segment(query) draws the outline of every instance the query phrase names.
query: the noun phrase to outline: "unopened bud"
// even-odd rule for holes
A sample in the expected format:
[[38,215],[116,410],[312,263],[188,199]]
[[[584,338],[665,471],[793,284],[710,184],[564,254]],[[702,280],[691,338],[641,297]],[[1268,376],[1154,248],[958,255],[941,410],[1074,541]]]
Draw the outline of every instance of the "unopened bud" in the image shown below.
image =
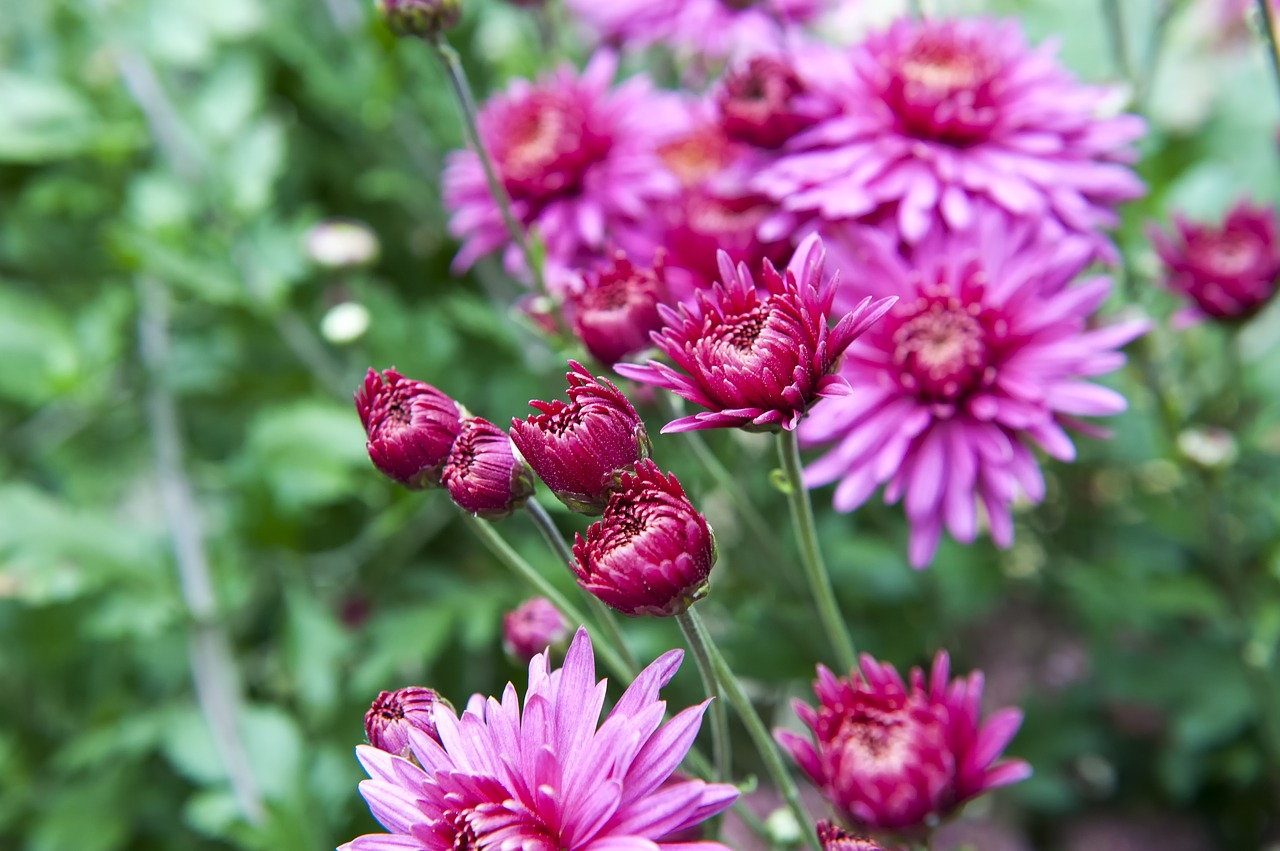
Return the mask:
[[455,26],[461,18],[461,0],[378,0],[379,12],[390,28],[397,35],[403,37],[431,38]]

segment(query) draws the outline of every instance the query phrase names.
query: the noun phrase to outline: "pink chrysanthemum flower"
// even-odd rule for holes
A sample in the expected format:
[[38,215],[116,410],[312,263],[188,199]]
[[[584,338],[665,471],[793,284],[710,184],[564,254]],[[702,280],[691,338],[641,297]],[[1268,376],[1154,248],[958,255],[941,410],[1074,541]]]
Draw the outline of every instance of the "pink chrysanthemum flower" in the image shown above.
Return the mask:
[[573,633],[570,625],[561,612],[545,597],[534,597],[522,603],[515,609],[503,615],[503,646],[507,653],[525,662],[551,647],[562,649]]
[[[535,230],[546,246],[550,280],[555,281],[559,270],[585,267],[607,247],[620,248],[635,256],[650,257],[656,245],[648,221],[657,205],[677,194],[680,182],[665,168],[656,151],[661,143],[684,129],[688,114],[677,95],[655,91],[646,77],[636,76],[613,88],[617,57],[607,51],[596,54],[581,75],[566,66],[535,83],[519,80],[480,109],[479,124],[481,138],[510,197],[514,215],[527,228]],[[505,248],[508,268],[521,271],[523,262],[503,222],[497,203],[490,193],[478,155],[468,150],[450,153],[443,178],[444,202],[451,213],[450,232],[465,241],[453,267],[463,271],[484,255]]]
[[355,392],[355,404],[367,437],[367,450],[374,465],[387,476],[411,489],[439,486],[442,469],[460,430],[464,412],[457,402],[432,385],[406,378],[392,368],[379,373],[370,367],[361,388]]
[[660,727],[666,705],[657,696],[679,667],[683,651],[671,650],[642,671],[601,725],[598,721],[605,697],[605,681],[597,682],[591,643],[585,630],[580,628],[560,669],[552,671],[545,653],[531,660],[523,712],[513,685],[508,685],[501,699],[474,697],[460,718],[443,705],[434,710],[439,743],[418,729],[409,731],[414,762],[364,745],[356,751],[370,778],[359,785],[372,813],[389,833],[364,835],[342,846],[341,851],[456,851],[460,849],[520,849],[524,851],[617,851],[621,849],[669,849],[673,851],[728,851],[717,842],[675,843],[664,838],[698,824],[727,808],[739,794],[733,786],[692,780],[664,785],[692,745],[707,703],[688,708]]
[[847,391],[846,381],[832,374],[843,351],[894,304],[893,295],[874,302],[867,297],[843,315],[833,329],[828,326],[839,276],[824,277],[825,252],[820,239],[813,235],[800,245],[785,273],[780,273],[766,259],[761,276],[765,291],[762,295],[745,263],[735,269],[724,251],[719,254],[722,283],[696,294],[695,306],[680,305],[678,312],[663,305],[660,309],[668,327],[652,336],[656,344],[683,372],[653,360],[648,365],[618,364],[614,370],[630,379],[663,387],[709,410],[673,421],[662,428],[664,433],[723,427],[747,427],[767,430],[795,428],[815,400]]
[[393,692],[381,691],[365,715],[366,736],[371,747],[397,755],[407,755],[409,751],[409,729],[417,729],[438,740],[434,719],[434,708],[439,702],[448,702],[432,689],[421,687],[404,687]]
[[920,668],[912,668],[908,685],[893,667],[862,654],[860,669],[841,679],[821,665],[813,688],[819,701],[817,709],[797,700],[794,711],[813,733],[814,740],[782,729],[774,737],[846,818],[863,829],[909,833],[989,790],[1029,778],[1031,767],[1021,760],[996,761],[1021,725],[1022,712],[1015,708],[1004,708],[981,722],[982,673],[950,681],[949,655],[941,651],[936,655],[928,680]]
[[[788,154],[757,178],[756,186],[791,211],[816,213],[826,220],[888,218],[906,243],[917,243],[937,222],[957,231],[967,228],[974,217],[974,198],[985,198],[1016,215],[1042,218],[1056,229],[1086,234],[1117,224],[1114,206],[1143,194],[1144,186],[1125,164],[1136,157],[1131,144],[1144,133],[1144,122],[1135,115],[1104,115],[1110,93],[1105,88],[1082,85],[1053,59],[1054,45],[1030,49],[1016,21],[998,22],[990,19],[913,21],[903,19],[851,51],[841,79],[831,79],[843,106],[839,114],[792,141]],[[1099,234],[1097,250],[1111,254],[1110,244]]]
[[1010,506],[1019,491],[1036,503],[1044,497],[1044,482],[1030,446],[1036,444],[1055,459],[1073,461],[1076,451],[1063,425],[1079,425],[1073,417],[1114,415],[1127,408],[1121,394],[1085,380],[1115,370],[1125,361],[1119,348],[1144,332],[1149,323],[1138,319],[1090,331],[1087,325],[1110,291],[1110,279],[1097,277],[1068,286],[1088,262],[1092,250],[1086,237],[1050,240],[1031,221],[1014,222],[998,211],[987,210],[970,232],[960,236],[934,232],[904,258],[891,235],[868,228],[855,237],[845,270],[874,293],[901,295],[893,310],[849,348],[841,374],[852,387],[851,395],[819,405],[799,433],[805,445],[834,444],[805,470],[810,488],[839,480],[833,503],[839,511],[853,511],[884,483],[887,503],[903,499],[911,526],[910,562],[920,568],[931,562],[944,524],[956,541],[973,542],[978,528],[977,500],[984,505],[993,540],[1005,548],[1014,538]]
[[853,835],[827,820],[818,821],[816,826],[819,840],[823,847],[824,851],[891,851],[872,839]]
[[1247,319],[1256,313],[1273,297],[1280,282],[1280,226],[1275,209],[1240,201],[1230,212],[1220,226],[1194,223],[1179,215],[1174,216],[1174,234],[1167,234],[1152,230],[1152,243],[1166,267],[1168,288],[1194,301],[1195,307],[1182,310],[1176,318],[1179,325],[1193,324],[1207,317],[1229,321]]
[[829,0],[607,0],[565,0],[570,11],[603,41],[628,47],[643,47],[660,42],[668,44],[681,53],[716,59],[780,48],[788,28],[812,23],[830,6]]

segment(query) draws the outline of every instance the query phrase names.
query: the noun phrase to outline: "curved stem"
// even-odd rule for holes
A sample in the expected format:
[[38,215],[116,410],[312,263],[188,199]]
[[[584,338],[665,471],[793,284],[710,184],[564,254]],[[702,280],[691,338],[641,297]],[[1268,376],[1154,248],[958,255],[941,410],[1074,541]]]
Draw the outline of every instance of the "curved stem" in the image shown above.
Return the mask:
[[778,453],[788,484],[788,498],[804,567],[822,624],[835,651],[838,663],[845,672],[856,666],[856,651],[838,606],[827,569],[822,557],[809,493],[804,484],[797,436],[793,430],[783,430],[778,433]]
[[771,777],[796,818],[808,846],[814,851],[824,851],[815,831],[813,821],[802,804],[796,784],[783,762],[780,753],[756,710],[718,648],[707,633],[699,615],[692,607],[684,615],[693,629],[697,631],[721,688],[743,722]]
[[[688,611],[675,616],[695,660],[707,697],[720,698],[720,693],[716,686],[716,679],[706,644],[707,636],[691,619]],[[730,784],[732,775],[727,706],[723,699],[714,699],[711,706],[712,747],[717,779]]]
[[1280,33],[1277,29],[1277,17],[1271,6],[1270,0],[1257,0],[1257,4],[1260,14],[1260,23],[1270,57],[1270,63],[1276,79],[1277,86],[1280,87]]
[[[544,539],[566,567],[571,566],[575,560],[572,550],[546,510],[536,499],[529,499],[524,505]],[[596,597],[587,592],[587,597],[596,617],[596,621],[606,634],[605,638],[610,641],[628,667],[634,671],[639,670],[639,665],[627,646],[623,635],[617,624],[617,614]]]
[[[488,522],[463,511],[464,517],[472,529],[490,551],[496,557],[529,583],[540,594],[545,597],[573,624],[592,625],[583,612],[572,604],[568,599],[518,553],[508,543]],[[629,682],[635,678],[637,671],[628,665],[612,646],[603,642],[595,645],[603,660],[615,673]]]

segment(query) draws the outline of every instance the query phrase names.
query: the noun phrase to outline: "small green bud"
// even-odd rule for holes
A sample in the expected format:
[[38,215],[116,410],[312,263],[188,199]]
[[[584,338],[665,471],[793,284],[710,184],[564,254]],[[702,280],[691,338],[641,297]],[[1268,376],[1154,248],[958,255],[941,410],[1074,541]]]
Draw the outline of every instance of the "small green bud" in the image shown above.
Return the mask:
[[378,0],[379,13],[396,35],[403,37],[431,38],[455,26],[461,18],[461,0]]

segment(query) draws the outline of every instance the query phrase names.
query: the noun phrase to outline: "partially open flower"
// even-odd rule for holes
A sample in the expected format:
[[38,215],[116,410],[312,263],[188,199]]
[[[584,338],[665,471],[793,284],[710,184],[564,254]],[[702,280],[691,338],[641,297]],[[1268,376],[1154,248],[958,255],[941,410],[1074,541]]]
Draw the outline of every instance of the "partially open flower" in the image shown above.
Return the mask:
[[479,417],[462,420],[461,431],[450,452],[442,472],[442,482],[457,506],[482,518],[493,520],[505,517],[524,504],[534,493],[533,473],[523,459],[517,455],[507,433],[492,423]]
[[437,704],[452,706],[433,689],[421,687],[405,687],[392,692],[382,690],[365,715],[366,735],[371,746],[396,755],[405,755],[410,743],[409,731],[416,728],[438,742],[440,738],[437,732],[434,717],[434,709]]
[[547,402],[534,400],[529,403],[541,412],[525,420],[513,419],[511,430],[512,440],[537,474],[559,499],[572,510],[587,514],[598,514],[604,510],[611,492],[618,487],[618,476],[649,455],[651,447],[643,422],[624,394],[608,380],[595,378],[579,363],[570,360],[568,404],[558,400]]
[[526,663],[539,653],[547,651],[549,647],[565,644],[572,634],[571,626],[558,609],[545,597],[536,597],[526,601],[513,610],[505,614],[503,620],[503,642],[506,652]]
[[817,823],[817,829],[818,837],[825,851],[889,851],[883,846],[869,838],[855,836],[829,821],[823,820]]
[[461,0],[379,0],[378,8],[381,15],[393,32],[397,35],[424,38],[431,38],[455,26],[461,18]]
[[619,364],[615,371],[634,380],[663,387],[710,410],[670,422],[663,429],[663,433],[722,427],[749,427],[760,430],[794,429],[817,399],[847,391],[847,381],[833,374],[844,350],[894,304],[897,298],[864,299],[832,328],[828,327],[837,276],[825,280],[823,270],[825,254],[820,239],[813,235],[800,245],[785,272],[780,274],[767,259],[761,272],[766,294],[762,297],[745,263],[735,269],[724,252],[719,255],[723,283],[696,294],[696,306],[681,305],[678,312],[665,306],[659,307],[667,327],[653,339],[684,373],[654,360],[647,365]]
[[938,652],[928,679],[918,667],[911,670],[909,686],[893,667],[863,654],[859,670],[842,679],[820,665],[814,689],[820,703],[816,709],[797,700],[796,713],[813,732],[814,741],[782,729],[774,736],[835,806],[853,823],[865,829],[912,832],[987,790],[1024,780],[1032,773],[1027,763],[1018,760],[996,761],[1021,724],[1022,711],[1007,707],[980,724],[980,708],[983,684],[981,672],[951,682],[948,654]]
[[664,476],[652,461],[646,460],[636,465],[636,473],[621,476],[621,489],[612,495],[601,519],[589,528],[586,537],[576,535],[574,571],[581,586],[611,607],[628,615],[672,616],[684,612],[688,606],[705,595],[710,572],[716,560],[715,540],[704,516],[693,507],[675,476]]
[[624,252],[618,251],[609,263],[584,274],[581,287],[569,291],[566,298],[566,311],[574,331],[593,357],[607,366],[652,346],[649,333],[663,326],[656,306],[665,299],[667,290],[663,257],[660,252],[651,267],[637,267]]
[[429,384],[407,379],[391,368],[381,374],[369,368],[362,388],[355,395],[356,407],[368,437],[367,448],[374,465],[387,476],[408,487],[417,489],[439,485],[441,470],[461,427],[462,412],[456,401]]

